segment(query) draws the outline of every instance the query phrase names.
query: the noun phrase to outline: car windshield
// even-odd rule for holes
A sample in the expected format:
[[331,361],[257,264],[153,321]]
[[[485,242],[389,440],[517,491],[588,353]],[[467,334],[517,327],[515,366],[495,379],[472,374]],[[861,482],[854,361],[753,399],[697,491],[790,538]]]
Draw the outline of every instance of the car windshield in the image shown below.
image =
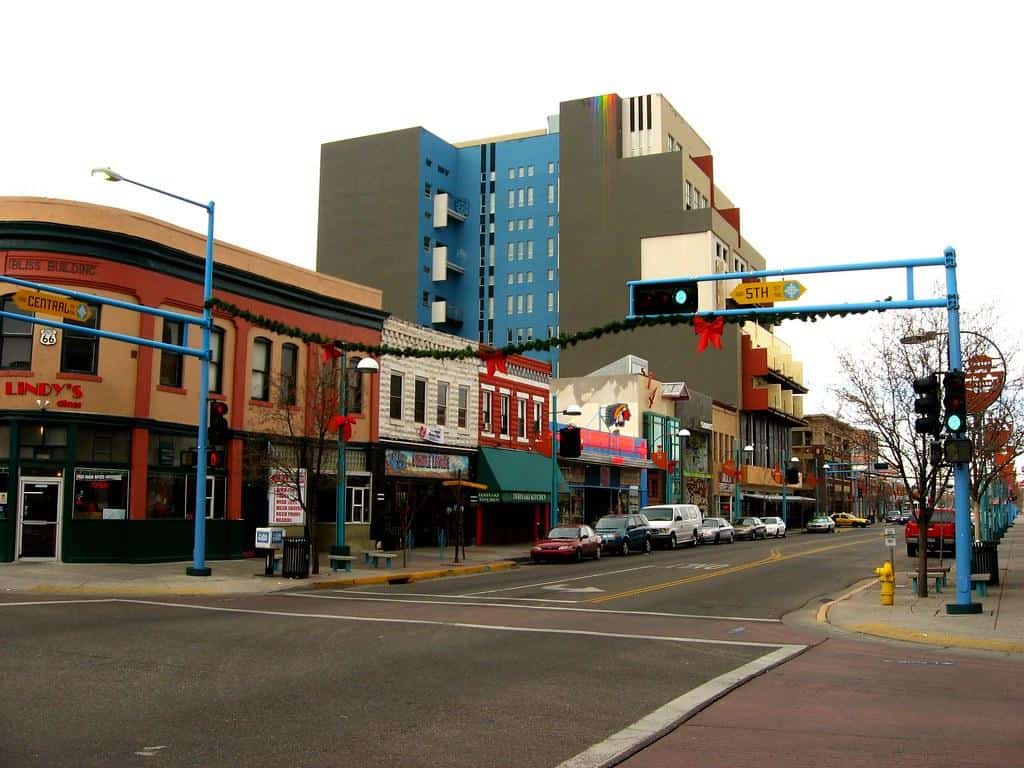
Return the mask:
[[769,524],[775,524],[780,521],[779,520],[778,518],[772,517],[767,517],[762,519],[764,523]]
[[572,527],[559,527],[551,530],[548,535],[548,538],[553,539],[578,539],[580,534],[580,529]]
[[715,528],[719,527],[719,522],[717,519],[709,518],[702,521],[702,527],[709,528]]
[[596,527],[597,530],[622,530],[625,526],[625,519],[620,518],[616,519],[603,518],[597,522]]
[[830,522],[829,518],[823,517],[816,517],[811,520],[812,523],[826,524]]
[[649,521],[673,521],[673,509],[670,507],[647,507],[643,509],[643,513]]
[[747,517],[749,518],[743,518],[738,524],[746,526],[748,525],[753,526],[757,524],[757,520],[754,518]]
[[934,509],[931,521],[933,523],[955,523],[955,514],[953,510],[947,509]]

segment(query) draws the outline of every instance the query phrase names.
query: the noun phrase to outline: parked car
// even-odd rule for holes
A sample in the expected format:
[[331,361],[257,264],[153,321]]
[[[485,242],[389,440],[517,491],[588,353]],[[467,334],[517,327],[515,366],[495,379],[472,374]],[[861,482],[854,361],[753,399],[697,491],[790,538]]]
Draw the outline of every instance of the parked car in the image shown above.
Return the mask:
[[786,537],[787,526],[784,520],[779,517],[765,517],[761,519],[765,526],[766,535],[776,537]]
[[694,504],[666,504],[641,508],[641,512],[648,520],[652,529],[652,542],[656,545],[661,545],[674,550],[677,545],[684,544],[695,546],[698,542],[697,532],[701,519],[700,509]]
[[732,524],[735,531],[735,537],[738,539],[747,539],[754,540],[767,538],[766,527],[760,518],[747,516],[739,519]]
[[[926,542],[927,552],[932,553],[941,551],[951,556],[955,555],[956,548],[955,513],[953,508],[943,507],[937,507],[933,510],[926,534]],[[918,520],[913,518],[906,524],[904,533],[908,557],[916,557],[918,553],[920,524]]]
[[625,515],[608,515],[601,518],[597,521],[595,528],[602,540],[602,547],[604,551],[616,552],[624,556],[628,555],[632,552],[640,552],[651,553],[653,548],[653,535],[650,523],[643,514],[636,513]]
[[585,557],[600,558],[602,553],[601,538],[589,525],[569,525],[552,528],[545,538],[537,542],[531,549],[531,557],[535,563],[547,560],[581,561]]
[[897,524],[904,524],[907,522],[902,517],[902,513],[898,510],[891,510],[886,513],[884,518],[886,523]]
[[699,531],[699,538],[702,543],[706,543],[711,542],[716,544],[725,541],[731,544],[735,541],[735,531],[731,523],[720,517],[706,517],[702,522]]
[[908,510],[900,512],[900,524],[905,525],[913,519],[913,515],[911,511]]
[[817,516],[809,520],[805,528],[805,533],[834,533],[836,529],[835,521],[831,518],[826,516]]
[[867,519],[853,515],[849,513],[836,513],[831,516],[837,527],[865,527],[869,524]]

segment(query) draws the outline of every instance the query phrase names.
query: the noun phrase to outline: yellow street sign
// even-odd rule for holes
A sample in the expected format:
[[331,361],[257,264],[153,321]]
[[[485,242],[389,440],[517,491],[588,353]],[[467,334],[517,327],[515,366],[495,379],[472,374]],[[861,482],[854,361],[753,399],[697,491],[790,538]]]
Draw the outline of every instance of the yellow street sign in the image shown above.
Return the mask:
[[24,311],[61,317],[80,322],[86,322],[92,315],[92,311],[86,303],[73,298],[45,292],[26,290],[20,290],[15,293],[13,297],[16,306]]
[[736,303],[745,305],[797,300],[807,290],[799,281],[793,280],[786,281],[742,283],[731,292],[730,296]]

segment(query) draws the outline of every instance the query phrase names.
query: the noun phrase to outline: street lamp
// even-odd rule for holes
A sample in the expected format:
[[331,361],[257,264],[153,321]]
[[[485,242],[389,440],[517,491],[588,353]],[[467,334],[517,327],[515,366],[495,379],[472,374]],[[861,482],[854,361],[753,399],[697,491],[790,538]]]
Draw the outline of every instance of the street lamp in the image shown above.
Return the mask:
[[558,463],[557,458],[558,454],[557,445],[557,415],[562,414],[568,416],[579,416],[583,413],[581,407],[576,405],[570,406],[561,411],[558,410],[557,401],[557,394],[552,394],[551,427],[551,498],[549,514],[549,527],[553,529],[558,523]]
[[95,168],[90,173],[110,182],[125,182],[189,204],[206,210],[208,218],[204,273],[202,327],[202,341],[197,448],[196,477],[196,493],[194,517],[194,535],[193,564],[186,569],[186,574],[193,576],[209,576],[213,572],[205,564],[206,483],[207,475],[207,405],[209,394],[209,367],[211,355],[211,345],[212,311],[208,303],[212,297],[214,226],[214,202],[202,203],[125,177],[109,168]]
[[[786,469],[783,470],[782,497],[781,509],[783,521],[788,528],[787,497],[787,486]],[[798,467],[800,460],[797,456],[792,456],[789,461],[793,464],[795,468]]]
[[[734,495],[735,499],[732,517],[734,521],[741,516],[741,503],[740,480],[740,475],[738,473],[734,484]],[[735,448],[736,462],[736,467],[737,473],[740,472],[740,449],[738,443]],[[753,455],[754,450],[754,445],[748,444],[742,449],[745,454]]]
[[828,474],[831,465],[826,462],[822,467],[824,471],[825,511],[825,516],[829,517],[829,493]]
[[685,504],[687,501],[687,495],[685,483],[685,457],[686,439],[692,434],[688,429],[682,428],[677,431],[677,435],[679,439],[679,475],[680,493],[679,491],[680,504]]
[[[331,548],[331,555],[349,555],[350,549],[346,544],[345,527],[347,492],[347,476],[344,434],[344,421],[347,414],[347,381],[348,365],[347,350],[342,349],[340,358],[339,413],[341,420],[339,424],[337,439],[336,524],[335,544]],[[373,357],[362,357],[356,365],[357,372],[379,372],[379,364]]]

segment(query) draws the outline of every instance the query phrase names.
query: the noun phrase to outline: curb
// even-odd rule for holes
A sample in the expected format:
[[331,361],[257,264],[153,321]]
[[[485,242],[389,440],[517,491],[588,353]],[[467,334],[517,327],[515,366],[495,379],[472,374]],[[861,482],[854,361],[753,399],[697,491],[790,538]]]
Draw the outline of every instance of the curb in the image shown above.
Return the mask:
[[996,651],[1009,653],[1024,654],[1024,644],[1016,642],[950,634],[942,632],[928,633],[874,623],[851,625],[848,628],[860,633],[873,636],[927,645],[964,648],[978,650]]
[[816,619],[818,623],[831,623],[828,618],[828,614],[831,607],[838,603],[848,599],[878,582],[877,578],[868,581],[850,590],[839,597],[821,605],[817,612]]
[[514,560],[507,560],[472,566],[465,566],[400,573],[384,574],[368,576],[360,576],[316,581],[307,586],[313,589],[323,589],[366,585],[389,584],[402,584],[445,577],[511,569],[517,567],[518,563]]

